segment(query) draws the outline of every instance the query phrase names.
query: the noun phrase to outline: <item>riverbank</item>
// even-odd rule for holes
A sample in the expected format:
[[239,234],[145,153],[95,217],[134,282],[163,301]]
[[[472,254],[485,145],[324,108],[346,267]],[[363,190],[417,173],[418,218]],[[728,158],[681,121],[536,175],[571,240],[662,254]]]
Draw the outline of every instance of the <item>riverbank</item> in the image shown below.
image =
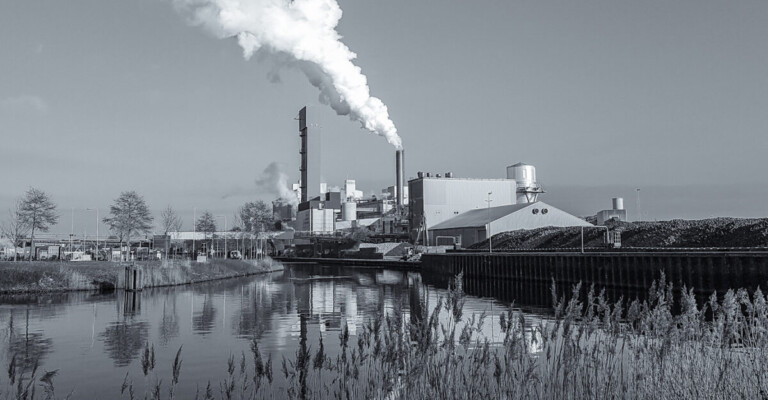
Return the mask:
[[[125,263],[116,263],[104,261],[82,262],[36,262],[0,262],[0,294],[58,292],[56,291],[104,290],[120,288],[119,278],[123,275]],[[133,263],[144,270],[142,278],[144,288],[179,285],[258,274],[281,270],[283,265],[270,259],[262,260],[234,260],[214,259],[204,263],[188,261],[140,261]]]

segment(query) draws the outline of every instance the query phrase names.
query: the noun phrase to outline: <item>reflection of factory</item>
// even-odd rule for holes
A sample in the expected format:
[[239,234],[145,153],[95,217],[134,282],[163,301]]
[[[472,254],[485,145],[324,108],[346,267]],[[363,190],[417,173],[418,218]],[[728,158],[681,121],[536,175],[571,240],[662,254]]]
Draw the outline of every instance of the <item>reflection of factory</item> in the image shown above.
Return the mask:
[[561,227],[572,226],[591,226],[587,222],[538,200],[538,195],[544,192],[536,180],[535,166],[519,163],[508,167],[506,179],[483,179],[455,178],[450,172],[444,175],[419,172],[417,178],[408,182],[410,191],[409,232],[412,241],[433,245],[458,243],[467,246],[486,239],[489,234],[522,229],[531,229],[549,226]]

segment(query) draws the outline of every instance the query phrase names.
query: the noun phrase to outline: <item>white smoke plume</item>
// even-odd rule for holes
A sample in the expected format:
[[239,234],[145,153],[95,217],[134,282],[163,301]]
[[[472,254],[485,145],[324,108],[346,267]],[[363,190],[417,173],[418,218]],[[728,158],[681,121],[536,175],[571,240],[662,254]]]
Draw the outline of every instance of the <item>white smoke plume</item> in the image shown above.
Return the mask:
[[[173,0],[177,8],[183,13],[190,16],[193,23],[203,26],[221,38],[236,37],[246,59],[250,59],[256,52],[272,54],[284,63],[297,66],[305,73],[311,84],[320,90],[320,101],[331,106],[340,115],[347,115],[353,120],[360,122],[363,128],[383,137],[396,148],[402,148],[402,142],[393,123],[390,119],[387,108],[380,99],[371,96],[366,77],[352,61],[357,55],[340,41],[341,37],[335,29],[343,13],[336,0]],[[271,79],[278,79],[276,75],[269,74]]]
[[259,192],[273,194],[278,196],[294,206],[298,206],[298,198],[295,192],[290,187],[288,183],[288,175],[283,172],[282,164],[275,162],[271,162],[265,169],[259,177],[255,181],[255,183]]

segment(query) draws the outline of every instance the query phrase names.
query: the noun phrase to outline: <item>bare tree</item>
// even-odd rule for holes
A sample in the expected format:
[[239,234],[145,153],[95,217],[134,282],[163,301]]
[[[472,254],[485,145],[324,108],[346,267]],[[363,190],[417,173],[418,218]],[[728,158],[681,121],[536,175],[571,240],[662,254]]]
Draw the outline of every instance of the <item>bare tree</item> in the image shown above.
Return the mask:
[[146,203],[142,197],[134,191],[122,192],[110,208],[110,216],[103,218],[103,222],[108,225],[111,231],[117,235],[121,243],[121,248],[124,240],[130,248],[130,242],[133,235],[139,233],[148,233],[152,227],[153,218],[150,213]]
[[19,201],[20,219],[30,229],[31,243],[31,249],[29,258],[31,261],[35,248],[34,243],[36,230],[40,232],[47,232],[51,226],[55,225],[58,221],[59,216],[56,211],[56,205],[52,200],[49,195],[42,191],[31,187]]
[[166,235],[170,232],[176,232],[180,230],[182,225],[182,220],[173,208],[169,205],[161,212],[161,223],[164,230],[164,234]]
[[205,233],[206,235],[211,233],[211,249],[212,251],[214,238],[213,236],[216,231],[216,225],[214,216],[208,211],[205,211],[198,219],[195,224],[196,231]]
[[178,232],[181,228],[182,224],[182,220],[170,204],[161,212],[161,222],[164,233],[166,242],[164,248],[165,246],[165,259],[169,258],[168,257],[168,251],[170,246],[170,242],[167,236],[168,236],[169,232]]
[[[13,243],[14,247],[18,246],[18,243],[24,241],[23,247],[26,248],[26,244],[25,239],[30,230],[30,228],[24,220],[21,209],[22,205],[21,200],[17,200],[14,209],[8,209],[8,217],[6,221],[0,225],[0,232],[4,236],[10,239]],[[18,255],[14,253],[14,259],[18,259]]]
[[258,200],[254,202],[247,202],[238,210],[244,227],[244,231],[251,232],[261,232],[267,230],[271,230],[274,218],[272,207],[262,200]]

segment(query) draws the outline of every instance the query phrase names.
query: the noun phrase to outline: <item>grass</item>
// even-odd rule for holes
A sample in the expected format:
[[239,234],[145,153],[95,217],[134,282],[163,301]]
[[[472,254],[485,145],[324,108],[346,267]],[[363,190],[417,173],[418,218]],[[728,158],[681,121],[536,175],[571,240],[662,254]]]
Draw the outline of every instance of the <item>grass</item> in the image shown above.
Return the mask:
[[[60,261],[48,262],[37,261],[33,262],[0,262],[0,293],[27,293],[61,291],[114,289],[121,286],[124,263],[100,262],[70,262]],[[273,264],[269,259],[257,262],[253,260],[234,260],[214,259],[207,263],[201,263],[186,261],[170,261],[138,262],[134,263],[143,269],[143,287],[169,286],[242,276],[283,268],[278,264]]]
[[[227,377],[223,382],[200,384],[197,399],[249,399],[272,398],[311,399],[337,398],[352,399],[519,399],[627,398],[632,399],[767,398],[768,392],[768,298],[758,289],[751,295],[742,289],[729,291],[720,297],[713,295],[705,305],[697,305],[692,289],[680,288],[678,314],[672,314],[674,288],[662,278],[652,286],[645,301],[608,303],[604,294],[590,290],[585,299],[580,299],[578,284],[570,298],[555,298],[554,317],[532,325],[523,314],[511,308],[495,316],[502,335],[493,344],[481,334],[487,315],[464,316],[461,280],[420,319],[404,318],[399,309],[371,318],[355,338],[343,325],[339,337],[339,352],[327,355],[322,339],[313,347],[301,338],[296,353],[275,363],[279,366],[274,373],[271,354],[265,357],[254,339],[249,355],[229,356],[226,363]],[[154,375],[154,348],[148,343],[142,359],[143,374],[151,380],[144,398],[172,400],[182,365],[180,348],[167,384]],[[24,391],[37,376],[23,378],[18,376],[7,383],[12,397]],[[126,376],[121,392],[125,398],[136,398],[130,378]],[[40,388],[45,388],[45,382],[38,378]],[[273,374],[282,375],[279,383]]]

